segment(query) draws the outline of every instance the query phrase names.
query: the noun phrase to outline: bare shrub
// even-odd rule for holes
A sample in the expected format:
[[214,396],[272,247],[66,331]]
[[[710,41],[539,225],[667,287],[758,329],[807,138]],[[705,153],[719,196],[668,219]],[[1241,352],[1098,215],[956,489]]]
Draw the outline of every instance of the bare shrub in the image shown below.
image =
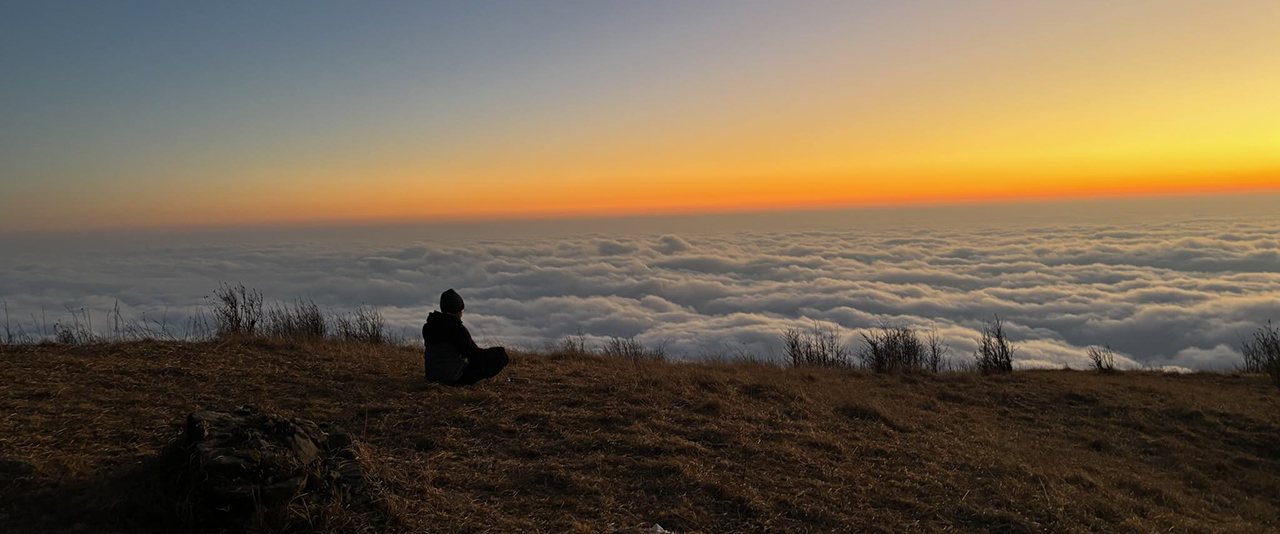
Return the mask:
[[666,347],[666,341],[662,342],[652,347],[648,347],[634,338],[611,337],[603,346],[601,351],[605,356],[618,357],[638,361],[642,360],[663,361],[667,360]]
[[328,332],[327,322],[319,307],[312,300],[305,301],[299,300],[291,304],[280,303],[266,310],[264,332],[269,337],[288,339],[308,339],[312,340],[325,338]]
[[925,352],[924,359],[925,369],[934,373],[938,373],[942,371],[944,366],[950,367],[950,359],[947,357],[950,352],[950,348],[942,339],[935,328],[927,334],[924,339],[924,344]]
[[60,321],[53,325],[54,342],[64,344],[84,344],[98,341],[98,337],[93,331],[91,317],[88,311],[82,309],[78,312],[67,308],[71,318],[69,323]]
[[851,365],[850,352],[848,347],[840,341],[840,327],[835,325],[827,326],[815,322],[810,330],[788,329],[783,331],[782,340],[784,347],[784,360],[794,367],[847,367]]
[[388,333],[384,317],[376,307],[363,306],[347,314],[336,315],[334,321],[336,338],[345,341],[374,344],[385,344],[392,343],[393,339]]
[[1251,338],[1242,340],[1241,345],[1241,351],[1244,357],[1244,365],[1241,370],[1248,373],[1264,373],[1269,374],[1276,385],[1280,388],[1280,332],[1270,321],[1253,333]]
[[922,337],[913,329],[905,327],[895,327],[884,324],[878,328],[860,334],[864,344],[858,354],[863,366],[875,372],[918,371],[940,372],[949,348],[942,340],[935,330]]
[[858,352],[864,366],[875,372],[914,370],[920,367],[923,356],[923,345],[913,329],[902,327],[893,327],[884,325],[877,329],[859,334],[863,337],[864,347]]
[[1003,321],[996,315],[992,320],[984,323],[978,343],[978,348],[975,354],[975,366],[983,375],[1008,373],[1013,371],[1012,361],[1015,350],[1003,330]]
[[222,283],[214,292],[213,314],[215,320],[217,336],[252,336],[257,334],[259,327],[263,321],[263,296],[257,289],[248,289],[242,284],[233,285]]
[[1101,373],[1112,373],[1116,372],[1114,351],[1107,345],[1102,347],[1090,347],[1087,352],[1089,358],[1092,363],[1094,370]]
[[576,334],[566,336],[552,346],[551,349],[554,352],[573,355],[582,355],[590,353],[587,343],[585,335],[580,328]]

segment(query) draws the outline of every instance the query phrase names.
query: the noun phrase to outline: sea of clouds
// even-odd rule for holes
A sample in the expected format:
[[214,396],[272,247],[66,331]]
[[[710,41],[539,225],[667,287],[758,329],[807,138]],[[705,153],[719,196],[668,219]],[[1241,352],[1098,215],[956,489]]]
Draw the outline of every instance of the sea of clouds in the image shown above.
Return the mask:
[[392,238],[366,239],[376,228],[349,237],[256,239],[134,239],[120,245],[11,246],[0,275],[0,293],[12,323],[67,321],[70,311],[87,310],[101,323],[117,302],[126,314],[174,323],[208,308],[208,296],[219,282],[243,283],[261,290],[272,300],[310,299],[335,311],[366,305],[379,307],[395,330],[412,340],[443,289],[456,288],[467,301],[466,321],[480,342],[536,348],[580,332],[596,343],[610,336],[631,337],[648,344],[666,343],[670,354],[691,359],[742,354],[778,358],[780,330],[819,323],[838,324],[855,349],[859,330],[885,323],[938,330],[957,360],[971,357],[982,321],[1000,315],[1017,345],[1017,364],[1027,367],[1086,367],[1086,347],[1106,344],[1118,351],[1121,365],[1197,369],[1230,367],[1239,362],[1239,338],[1270,319],[1280,319],[1280,221],[1202,218],[1184,221],[1002,225],[825,225],[820,229],[752,227],[650,232],[640,229],[598,232],[588,222],[554,235],[504,237],[500,231],[477,237],[438,229],[422,240],[405,231]]

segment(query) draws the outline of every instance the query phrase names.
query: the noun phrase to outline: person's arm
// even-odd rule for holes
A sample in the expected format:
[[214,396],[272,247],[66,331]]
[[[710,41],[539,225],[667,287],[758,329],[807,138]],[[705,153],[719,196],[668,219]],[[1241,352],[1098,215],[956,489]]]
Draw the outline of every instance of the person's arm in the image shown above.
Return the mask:
[[455,346],[461,355],[469,359],[480,353],[481,350],[473,340],[468,329],[460,324],[457,342]]

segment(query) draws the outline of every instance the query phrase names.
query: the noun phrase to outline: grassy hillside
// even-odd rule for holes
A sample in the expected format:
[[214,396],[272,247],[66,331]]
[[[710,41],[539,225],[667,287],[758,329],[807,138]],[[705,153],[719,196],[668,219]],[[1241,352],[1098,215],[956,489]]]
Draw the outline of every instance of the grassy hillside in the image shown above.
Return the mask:
[[[454,389],[423,384],[420,353],[409,349],[329,342],[311,345],[245,340],[236,342],[49,345],[0,348],[0,530],[7,532],[128,531],[146,519],[115,512],[129,493],[117,482],[173,439],[186,412],[252,403],[267,410],[334,424],[364,442],[378,469],[394,521],[410,532],[616,532],[658,524],[677,532],[1280,532],[1280,392],[1261,376],[1047,371],[988,377],[967,373],[878,375],[842,370],[788,369],[746,364],[674,364],[566,354],[516,354],[507,374],[519,378]],[[338,513],[315,530],[357,530]]]

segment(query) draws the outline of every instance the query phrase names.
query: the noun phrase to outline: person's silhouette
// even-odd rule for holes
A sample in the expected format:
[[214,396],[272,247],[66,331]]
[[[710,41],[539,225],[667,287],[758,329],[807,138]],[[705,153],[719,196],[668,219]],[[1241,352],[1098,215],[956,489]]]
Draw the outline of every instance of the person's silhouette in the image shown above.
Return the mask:
[[426,381],[455,386],[469,385],[481,380],[496,376],[510,362],[504,347],[479,348],[462,322],[464,301],[456,291],[449,289],[442,294],[440,300],[440,311],[431,311],[422,330],[424,341],[424,368]]

